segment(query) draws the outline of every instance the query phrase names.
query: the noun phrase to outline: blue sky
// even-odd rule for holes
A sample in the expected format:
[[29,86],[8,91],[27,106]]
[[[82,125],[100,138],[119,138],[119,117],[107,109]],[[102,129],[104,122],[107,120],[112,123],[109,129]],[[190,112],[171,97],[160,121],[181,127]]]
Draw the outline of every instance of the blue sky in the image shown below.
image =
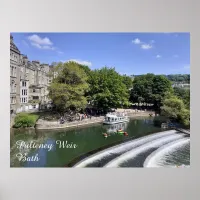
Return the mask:
[[119,73],[128,75],[135,74],[135,75],[147,73],[164,74],[169,74],[190,73],[190,33],[12,33],[15,43],[21,52],[23,54],[27,55],[30,60],[38,60],[43,63],[48,63],[72,60],[88,65],[92,69],[100,68],[104,66],[115,67]]

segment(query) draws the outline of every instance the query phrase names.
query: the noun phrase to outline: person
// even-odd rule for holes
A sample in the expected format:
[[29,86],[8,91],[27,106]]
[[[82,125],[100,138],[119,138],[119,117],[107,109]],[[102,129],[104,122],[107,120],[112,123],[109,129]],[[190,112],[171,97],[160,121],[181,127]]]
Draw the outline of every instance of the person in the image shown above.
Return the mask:
[[60,124],[63,124],[64,122],[64,120],[62,116],[61,116],[60,120]]
[[91,116],[90,114],[90,121],[92,117]]

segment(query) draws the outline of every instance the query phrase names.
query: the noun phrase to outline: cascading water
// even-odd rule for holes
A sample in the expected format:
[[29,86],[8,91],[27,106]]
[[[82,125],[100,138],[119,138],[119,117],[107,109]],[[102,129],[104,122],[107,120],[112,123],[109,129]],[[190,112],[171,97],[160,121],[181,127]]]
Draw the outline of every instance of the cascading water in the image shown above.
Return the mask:
[[95,154],[77,163],[74,167],[101,167],[103,166],[111,160],[132,149],[145,144],[156,139],[166,136],[174,135],[177,132],[174,130],[169,130],[171,131],[166,131],[157,133],[133,140],[116,146],[106,149]]
[[113,160],[106,164],[104,167],[135,167],[134,164],[134,159],[135,159],[141,154],[148,151],[149,150],[153,149],[154,150],[162,145],[173,141],[185,137],[181,134],[178,134],[174,133],[174,134],[162,137],[158,139],[151,141],[129,151],[125,153]]
[[190,164],[190,142],[190,138],[185,138],[169,143],[158,149],[148,156],[145,161],[143,166],[146,167],[163,167],[163,166],[167,167],[171,167],[176,165],[180,165],[184,164],[189,166]]

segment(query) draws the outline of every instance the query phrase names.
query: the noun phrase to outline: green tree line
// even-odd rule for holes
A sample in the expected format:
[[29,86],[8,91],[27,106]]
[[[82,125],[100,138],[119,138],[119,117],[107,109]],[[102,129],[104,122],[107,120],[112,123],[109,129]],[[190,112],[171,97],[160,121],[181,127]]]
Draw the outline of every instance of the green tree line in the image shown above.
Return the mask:
[[189,124],[189,113],[190,99],[189,90],[172,88],[172,83],[173,79],[163,75],[148,74],[137,76],[132,76],[122,75],[117,72],[115,68],[103,67],[100,69],[91,70],[88,66],[83,65],[73,62],[67,62],[65,63],[57,63],[54,67],[54,73],[56,72],[57,76],[53,80],[49,88],[49,96],[59,112],[67,112],[70,110],[77,112],[84,109],[89,105],[96,108],[101,109],[106,113],[110,108],[129,107],[135,103],[147,103],[152,104],[154,109],[162,115],[166,116],[172,120],[176,120],[187,125]]

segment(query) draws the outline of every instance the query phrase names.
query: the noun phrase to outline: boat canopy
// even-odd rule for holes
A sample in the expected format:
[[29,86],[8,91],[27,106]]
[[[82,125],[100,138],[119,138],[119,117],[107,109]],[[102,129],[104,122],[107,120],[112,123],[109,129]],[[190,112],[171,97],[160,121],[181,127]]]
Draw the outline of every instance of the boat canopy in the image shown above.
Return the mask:
[[106,117],[109,118],[118,118],[118,116],[109,114],[107,114]]

